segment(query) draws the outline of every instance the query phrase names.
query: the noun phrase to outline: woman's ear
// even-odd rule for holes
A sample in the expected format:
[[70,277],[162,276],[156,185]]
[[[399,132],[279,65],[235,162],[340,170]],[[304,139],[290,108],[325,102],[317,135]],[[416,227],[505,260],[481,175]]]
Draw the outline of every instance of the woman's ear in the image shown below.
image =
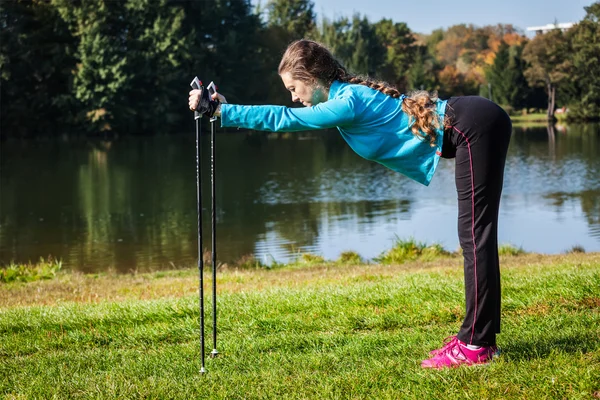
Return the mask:
[[324,88],[324,86],[321,80],[315,78],[311,78],[311,80],[310,84],[315,90],[319,90]]

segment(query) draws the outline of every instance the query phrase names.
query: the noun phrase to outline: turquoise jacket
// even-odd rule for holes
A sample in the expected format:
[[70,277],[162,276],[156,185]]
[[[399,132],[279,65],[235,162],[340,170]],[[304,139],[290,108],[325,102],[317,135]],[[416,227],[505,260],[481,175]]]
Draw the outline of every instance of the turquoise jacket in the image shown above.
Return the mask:
[[[237,127],[267,131],[288,132],[330,128],[336,127],[349,145],[357,154],[367,159],[380,163],[425,185],[430,183],[440,158],[443,139],[443,128],[437,131],[436,145],[432,147],[428,141],[415,136],[410,129],[409,116],[402,111],[401,106],[404,96],[393,98],[364,85],[352,84],[334,81],[330,88],[328,101],[307,108],[291,108],[280,106],[247,106],[228,104],[222,104],[221,113],[221,126],[226,127]],[[447,101],[438,100],[437,105],[437,112],[443,120]]]

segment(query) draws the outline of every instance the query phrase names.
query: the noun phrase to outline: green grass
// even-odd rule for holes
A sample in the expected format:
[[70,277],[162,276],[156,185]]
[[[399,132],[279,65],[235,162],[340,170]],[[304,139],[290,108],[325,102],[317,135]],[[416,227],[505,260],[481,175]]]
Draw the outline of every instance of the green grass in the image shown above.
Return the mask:
[[[440,371],[421,370],[420,361],[448,335],[455,333],[462,321],[464,295],[461,260],[450,257],[431,262],[346,266],[333,264],[286,267],[275,269],[225,269],[219,275],[219,358],[206,360],[207,374],[200,377],[197,284],[194,270],[132,275],[62,276],[54,280],[29,283],[14,282],[0,287],[0,394],[6,398],[66,398],[295,399],[563,399],[593,399],[600,394],[600,253],[574,254],[552,256],[530,255],[502,257],[503,311],[503,331],[498,340],[503,354],[492,365]],[[211,349],[210,341],[211,302],[207,297],[207,355]]]

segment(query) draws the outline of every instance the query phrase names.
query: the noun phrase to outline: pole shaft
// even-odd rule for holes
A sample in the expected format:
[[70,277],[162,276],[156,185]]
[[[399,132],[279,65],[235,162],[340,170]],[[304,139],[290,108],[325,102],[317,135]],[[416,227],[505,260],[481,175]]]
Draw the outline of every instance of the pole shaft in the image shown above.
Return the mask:
[[200,330],[201,352],[201,371],[204,372],[205,362],[204,310],[204,294],[203,271],[203,257],[202,250],[203,246],[202,235],[202,195],[201,184],[202,182],[200,164],[201,164],[201,146],[200,142],[201,138],[201,129],[199,123],[199,119],[196,119],[196,175],[197,197],[197,209],[198,245],[198,259],[199,281],[199,293],[200,315]]
[[211,194],[212,222],[212,290],[213,298],[212,302],[213,308],[213,356],[216,356],[217,352],[217,294],[216,292],[217,288],[216,284],[217,260],[216,253],[217,255],[216,242],[216,177],[215,179],[216,171],[216,146],[215,127],[216,123],[213,119],[211,122],[211,176],[212,190]]

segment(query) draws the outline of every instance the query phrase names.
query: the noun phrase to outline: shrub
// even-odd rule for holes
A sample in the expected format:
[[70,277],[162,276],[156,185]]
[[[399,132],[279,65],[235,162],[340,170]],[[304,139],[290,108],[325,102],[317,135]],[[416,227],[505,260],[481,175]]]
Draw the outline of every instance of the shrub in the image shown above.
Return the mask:
[[526,253],[522,247],[517,247],[510,244],[503,244],[499,246],[498,250],[498,254],[502,256],[508,255],[511,256],[516,256],[526,254]]
[[354,264],[354,265],[363,263],[363,260],[361,256],[357,253],[353,251],[346,251],[341,253],[339,259],[338,257],[337,263],[342,264]]
[[413,238],[406,240],[396,239],[394,246],[390,249],[374,259],[377,262],[384,264],[393,264],[402,263],[419,259],[425,261],[429,261],[440,257],[449,255],[450,253],[444,249],[441,245],[437,244],[427,245],[424,243],[416,242]]
[[567,254],[574,253],[584,253],[586,252],[584,248],[583,247],[579,245],[575,245],[570,249],[566,251]]
[[16,264],[11,262],[7,267],[0,268],[0,282],[6,283],[15,282],[29,282],[47,279],[51,279],[55,277],[58,271],[62,270],[62,261],[53,259],[49,256],[47,261],[42,257],[39,262],[35,264],[30,263],[24,264]]
[[318,264],[323,263],[326,261],[325,260],[322,256],[309,253],[303,253],[297,258],[296,263],[303,264]]
[[254,254],[250,254],[240,257],[240,258],[235,264],[236,267],[244,269],[266,268],[270,267],[264,263],[260,260],[256,258]]

